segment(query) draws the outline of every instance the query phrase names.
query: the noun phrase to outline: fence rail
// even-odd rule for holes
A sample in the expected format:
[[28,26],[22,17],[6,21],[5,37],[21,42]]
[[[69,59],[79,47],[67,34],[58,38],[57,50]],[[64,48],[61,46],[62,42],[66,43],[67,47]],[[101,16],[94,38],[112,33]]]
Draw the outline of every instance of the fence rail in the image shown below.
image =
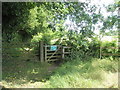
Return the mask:
[[117,54],[111,53],[102,53],[103,56],[120,56],[120,54],[119,54],[115,53]]
[[[104,56],[120,56],[119,50],[120,48],[118,47],[101,47],[101,55]],[[116,53],[112,53],[111,51],[111,53],[107,53],[103,51],[108,49],[117,50],[117,52]]]
[[[71,52],[71,47],[67,46],[57,45],[45,45],[42,41],[40,42],[30,44],[32,43],[5,43],[3,42],[2,48],[2,52],[3,58],[12,58],[17,57],[22,59],[25,58],[33,59],[34,58],[42,62],[47,62],[52,61],[63,60],[65,59],[65,55],[69,55]],[[106,53],[105,54],[104,49],[108,50],[106,49],[111,49],[115,50],[120,51],[119,49],[120,49],[119,47],[101,47],[102,52],[101,53],[102,56],[120,56],[120,53]],[[51,46],[55,46],[58,48],[55,50],[51,50]]]

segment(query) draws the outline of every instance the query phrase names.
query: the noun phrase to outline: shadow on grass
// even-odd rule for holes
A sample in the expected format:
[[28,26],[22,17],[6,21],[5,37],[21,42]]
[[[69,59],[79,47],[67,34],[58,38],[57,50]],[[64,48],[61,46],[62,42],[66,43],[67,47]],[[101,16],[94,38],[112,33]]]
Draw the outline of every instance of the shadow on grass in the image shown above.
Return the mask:
[[51,72],[48,72],[48,68],[50,67],[50,64],[46,63],[41,63],[38,61],[39,62],[31,61],[15,60],[6,60],[8,61],[3,61],[2,66],[2,80],[8,83],[17,84],[24,84],[30,82],[32,83],[37,82],[44,82],[48,79],[49,79]]

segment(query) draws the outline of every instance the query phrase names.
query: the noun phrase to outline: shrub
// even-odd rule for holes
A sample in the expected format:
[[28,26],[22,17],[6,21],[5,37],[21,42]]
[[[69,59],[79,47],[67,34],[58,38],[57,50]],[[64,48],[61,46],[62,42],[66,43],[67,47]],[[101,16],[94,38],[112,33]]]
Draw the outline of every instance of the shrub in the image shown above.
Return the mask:
[[117,41],[113,41],[109,42],[110,41],[106,41],[101,43],[101,47],[103,48],[102,51],[104,53],[117,53],[118,51],[118,45]]

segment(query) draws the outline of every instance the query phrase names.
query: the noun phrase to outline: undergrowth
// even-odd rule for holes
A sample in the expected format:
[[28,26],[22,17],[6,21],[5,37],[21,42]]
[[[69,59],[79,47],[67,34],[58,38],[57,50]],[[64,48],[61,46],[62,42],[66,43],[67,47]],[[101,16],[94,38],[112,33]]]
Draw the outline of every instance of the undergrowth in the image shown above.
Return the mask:
[[[2,66],[2,82],[3,86],[13,88],[19,88],[24,87],[22,88],[27,87],[23,85],[31,84],[30,83],[32,84],[36,82],[45,82],[46,78],[48,78],[48,75],[51,73],[48,73],[47,68],[51,65],[47,63],[40,63],[38,60],[37,62],[33,61],[17,60],[10,60],[6,61],[3,61]],[[41,87],[41,85],[37,85],[40,87]],[[31,86],[29,85],[27,86],[29,87]]]
[[89,57],[83,60],[82,60],[79,58],[65,62],[55,70],[51,71],[53,72],[48,72],[48,67],[49,69],[50,64],[45,63],[41,64],[40,62],[30,61],[15,60],[4,62],[3,61],[2,70],[3,70],[2,74],[2,85],[6,87],[13,88],[117,88],[118,86],[118,61],[120,61],[120,59],[116,58],[115,59],[111,58],[97,59],[99,58],[91,58]]
[[45,87],[50,88],[103,88],[101,87],[105,88],[116,87],[116,88],[118,87],[117,84],[117,79],[116,79],[112,81],[113,77],[111,77],[111,84],[109,85],[103,83],[108,82],[106,81],[108,76],[113,75],[110,73],[114,73],[118,72],[118,59],[116,59],[112,60],[108,58],[102,59],[100,59],[94,58],[89,60],[83,61],[82,61],[79,59],[74,60],[66,63],[64,64],[54,72],[54,76],[53,74],[48,82],[47,80],[47,85],[45,85]]

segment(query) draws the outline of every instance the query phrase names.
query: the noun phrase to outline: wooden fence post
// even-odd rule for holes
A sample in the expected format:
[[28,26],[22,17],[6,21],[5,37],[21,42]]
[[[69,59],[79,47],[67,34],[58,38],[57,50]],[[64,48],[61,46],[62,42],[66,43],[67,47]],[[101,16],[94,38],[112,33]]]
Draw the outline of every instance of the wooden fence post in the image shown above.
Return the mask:
[[43,41],[39,41],[40,50],[39,54],[40,52],[40,61],[43,62],[44,62],[44,46]]
[[64,46],[62,49],[62,59],[64,59]]
[[47,46],[45,44],[45,62],[47,62]]

